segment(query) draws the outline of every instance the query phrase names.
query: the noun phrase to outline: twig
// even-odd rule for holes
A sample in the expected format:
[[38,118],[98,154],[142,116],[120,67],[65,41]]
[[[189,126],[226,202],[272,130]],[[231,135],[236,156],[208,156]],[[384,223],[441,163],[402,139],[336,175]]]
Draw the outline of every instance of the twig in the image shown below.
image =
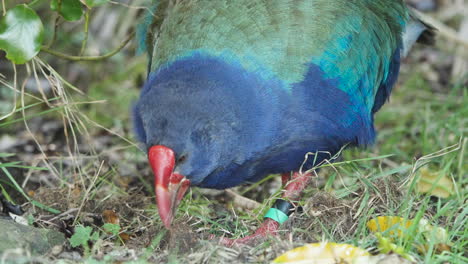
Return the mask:
[[27,67],[27,75],[22,85],[21,86],[20,94],[21,108],[21,113],[23,117],[23,120],[24,126],[31,137],[35,143],[42,155],[45,166],[51,171],[56,178],[60,180],[59,173],[48,161],[47,156],[41,145],[30,128],[27,122],[26,115],[26,105],[24,97],[25,93],[25,89],[26,81],[30,76],[31,75],[29,66],[26,63]]
[[96,61],[106,59],[113,56],[114,55],[121,51],[129,42],[133,37],[134,36],[134,32],[132,32],[115,50],[106,54],[98,56],[77,56],[69,55],[51,50],[50,49],[46,47],[42,47],[41,50],[42,51],[61,58],[73,61]]
[[98,178],[102,168],[104,164],[104,161],[102,161],[99,168],[94,177],[94,178],[89,186],[86,191],[84,195],[78,210],[76,214],[75,218],[72,225],[74,226],[75,225],[82,210],[89,197],[89,194],[91,190],[94,186]]
[[225,190],[225,193],[234,200],[233,201],[233,202],[236,206],[250,210],[256,209],[262,206],[261,204],[253,200],[246,197],[242,196],[231,190]]
[[61,15],[56,14],[54,21],[54,25],[52,33],[52,37],[50,41],[46,46],[48,48],[49,48],[53,45],[56,40],[57,36],[56,32],[58,31],[58,27],[60,16]]
[[66,211],[58,215],[54,216],[50,219],[46,220],[50,222],[51,222],[57,219],[61,218],[66,215],[70,215],[75,212],[79,210],[79,208],[71,208]]
[[[14,91],[13,94],[14,98],[13,99],[13,105],[12,110],[8,113],[0,117],[0,120],[2,120],[12,115],[16,112],[17,98],[17,93],[16,95],[17,87],[17,73],[16,66],[13,62],[12,65],[14,73],[13,82],[13,87],[12,87]],[[1,79],[3,76],[4,75],[0,75],[0,83],[1,83],[8,87],[9,85]]]

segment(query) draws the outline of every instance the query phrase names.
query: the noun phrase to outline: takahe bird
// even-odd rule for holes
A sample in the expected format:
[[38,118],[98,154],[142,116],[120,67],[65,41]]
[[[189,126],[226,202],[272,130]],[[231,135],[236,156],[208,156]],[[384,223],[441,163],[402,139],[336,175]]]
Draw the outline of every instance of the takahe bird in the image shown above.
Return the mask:
[[[371,144],[375,136],[372,116],[386,101],[397,78],[402,56],[416,40],[428,40],[432,33],[430,28],[416,18],[401,0],[161,0],[156,4],[150,20],[146,22],[146,36],[142,41],[150,55],[148,77],[134,110],[134,123],[137,136],[147,149],[149,162],[154,173],[157,204],[162,223],[169,229],[176,208],[189,186],[222,189],[257,181],[270,174],[282,173],[285,185],[283,195],[268,212],[262,225],[253,235],[237,240],[223,239],[223,244],[247,243],[267,234],[275,234],[280,224],[287,219],[292,207],[291,201],[297,200],[310,180],[310,175],[299,171],[309,169],[345,146],[365,146]],[[315,157],[303,163],[307,152],[318,153]]]

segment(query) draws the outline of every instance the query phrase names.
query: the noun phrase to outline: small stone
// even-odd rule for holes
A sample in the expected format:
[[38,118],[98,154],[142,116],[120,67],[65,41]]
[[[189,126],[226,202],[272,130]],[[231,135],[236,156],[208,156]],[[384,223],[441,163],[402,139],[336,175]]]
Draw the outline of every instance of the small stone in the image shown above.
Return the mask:
[[63,245],[58,245],[54,246],[51,250],[51,254],[55,256],[59,255],[63,250]]
[[0,151],[8,151],[6,150],[13,148],[15,145],[16,147],[16,141],[14,137],[7,135],[2,135],[4,136],[0,137]]

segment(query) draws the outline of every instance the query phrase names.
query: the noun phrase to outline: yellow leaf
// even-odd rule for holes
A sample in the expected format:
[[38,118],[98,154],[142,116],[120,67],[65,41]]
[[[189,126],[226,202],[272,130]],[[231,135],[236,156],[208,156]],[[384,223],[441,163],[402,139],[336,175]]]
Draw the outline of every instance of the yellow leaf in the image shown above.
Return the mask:
[[384,232],[388,230],[390,230],[388,233],[393,236],[396,232],[399,236],[401,236],[405,229],[409,228],[412,222],[401,217],[393,216],[380,216],[375,219],[368,221],[367,226],[371,231],[375,233],[378,232]]
[[420,171],[420,176],[418,181],[416,190],[421,193],[429,193],[430,195],[442,198],[447,198],[453,194],[454,194],[454,187],[453,183],[451,179],[445,175],[442,175],[441,172],[432,172],[427,168],[422,168]]
[[[379,251],[382,253],[394,252],[406,258],[411,260],[410,256],[404,251],[404,249],[392,243],[392,236],[402,237],[411,225],[414,220],[405,220],[404,218],[395,216],[380,216],[367,222],[367,226],[370,231],[374,232],[379,241]],[[449,251],[451,243],[449,241],[447,230],[441,227],[431,225],[428,220],[423,218],[419,222],[417,228],[417,232],[423,235],[423,236],[428,243],[436,244],[436,252]],[[415,245],[420,252],[425,252],[429,246],[429,244],[422,245]],[[385,238],[382,233],[386,231],[387,236]]]
[[272,263],[306,263],[311,264],[344,263],[353,263],[361,257],[366,257],[371,255],[366,250],[347,244],[341,244],[324,242],[322,243],[314,243],[293,249],[276,258]]

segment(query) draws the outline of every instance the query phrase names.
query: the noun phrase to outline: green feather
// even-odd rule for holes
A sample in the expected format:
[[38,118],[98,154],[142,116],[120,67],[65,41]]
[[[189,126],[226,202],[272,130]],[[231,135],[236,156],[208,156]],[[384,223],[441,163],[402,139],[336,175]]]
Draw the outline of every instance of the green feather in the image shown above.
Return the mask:
[[235,0],[161,0],[150,30],[152,42],[151,51],[152,56],[151,71],[182,57],[189,56],[195,51],[201,51],[240,63],[247,70],[259,73],[265,78],[278,78],[289,84],[302,81],[310,62],[316,63],[325,71],[328,77],[341,79],[339,88],[354,95],[359,81],[367,83],[359,92],[369,108],[381,82],[385,80],[391,57],[401,42],[401,35],[408,17],[408,11],[402,0]]

